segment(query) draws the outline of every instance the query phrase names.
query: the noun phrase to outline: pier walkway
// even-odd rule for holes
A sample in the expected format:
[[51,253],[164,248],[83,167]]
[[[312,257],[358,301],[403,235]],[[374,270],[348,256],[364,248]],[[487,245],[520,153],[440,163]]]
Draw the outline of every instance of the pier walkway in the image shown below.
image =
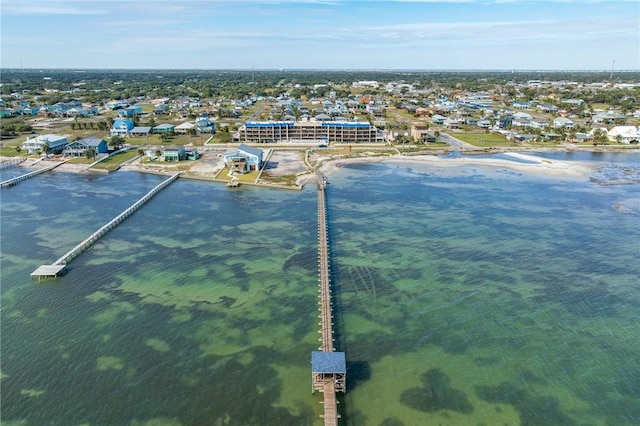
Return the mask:
[[56,168],[65,163],[63,162],[59,162],[41,169],[39,169],[34,171],[2,182],[0,182],[0,187],[5,188],[11,187],[24,180],[29,179],[40,174],[47,172]]
[[57,260],[52,265],[43,265],[30,274],[33,277],[55,277],[62,271],[69,262],[89,248],[104,235],[109,231],[114,228],[141,207],[159,192],[177,179],[181,173],[176,173],[155,187],[145,195],[113,219],[103,226]]
[[329,252],[326,201],[326,176],[318,171],[317,175],[318,183],[318,239],[319,251],[318,255],[319,267],[319,322],[321,338],[321,344],[318,352],[312,352],[312,390],[323,392],[323,417],[325,426],[333,426],[338,424],[339,415],[337,408],[336,392],[346,392],[346,364],[344,352],[335,352],[333,332],[333,321],[329,263]]

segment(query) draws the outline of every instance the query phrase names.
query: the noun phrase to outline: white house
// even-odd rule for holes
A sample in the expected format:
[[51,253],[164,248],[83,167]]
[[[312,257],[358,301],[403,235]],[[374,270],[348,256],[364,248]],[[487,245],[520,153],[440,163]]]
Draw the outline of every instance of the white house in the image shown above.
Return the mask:
[[565,117],[558,117],[553,120],[553,127],[556,128],[565,128],[570,129],[574,127],[575,123],[571,120]]
[[539,119],[535,119],[530,121],[530,127],[538,129],[543,129],[549,126],[549,122],[545,120]]
[[607,136],[610,141],[615,142],[619,142],[628,144],[634,141],[640,141],[640,128],[633,126],[615,126],[607,132]]
[[[67,146],[68,142],[67,137],[53,134],[46,134],[44,135],[39,135],[34,138],[28,139],[22,144],[22,148],[30,154],[35,154],[39,150],[43,153],[46,151],[53,153],[59,153]],[[46,145],[47,149],[44,149]]]
[[189,132],[189,130],[193,129],[195,128],[195,124],[191,122],[184,122],[174,128],[176,134],[185,134]]

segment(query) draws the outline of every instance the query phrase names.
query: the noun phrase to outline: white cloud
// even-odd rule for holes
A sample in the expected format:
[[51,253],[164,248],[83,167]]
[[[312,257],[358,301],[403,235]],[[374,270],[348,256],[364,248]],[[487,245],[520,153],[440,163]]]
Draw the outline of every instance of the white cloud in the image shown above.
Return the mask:
[[[19,1],[7,0],[2,5],[2,14],[25,15],[31,15],[35,14],[46,15],[100,15],[109,13],[107,9],[97,9],[93,8],[94,4],[87,2],[80,6],[80,4],[74,5],[70,2],[60,2],[50,1],[46,2],[30,1]],[[90,8],[86,6],[91,5]]]

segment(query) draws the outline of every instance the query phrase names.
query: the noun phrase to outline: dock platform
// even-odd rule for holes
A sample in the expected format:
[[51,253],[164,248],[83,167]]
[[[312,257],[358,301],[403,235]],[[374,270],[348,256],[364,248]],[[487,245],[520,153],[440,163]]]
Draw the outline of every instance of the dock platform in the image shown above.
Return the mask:
[[30,274],[32,278],[38,277],[39,282],[43,278],[55,278],[59,276],[63,271],[67,265],[61,264],[63,265],[57,264],[53,264],[51,265],[42,265],[35,270],[35,271]]

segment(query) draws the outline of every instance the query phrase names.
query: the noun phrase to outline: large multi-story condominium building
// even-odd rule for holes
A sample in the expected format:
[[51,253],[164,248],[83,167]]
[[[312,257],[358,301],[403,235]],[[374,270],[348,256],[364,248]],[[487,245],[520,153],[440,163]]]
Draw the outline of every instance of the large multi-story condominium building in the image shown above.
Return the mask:
[[371,143],[384,142],[384,138],[377,128],[369,123],[361,122],[345,122],[313,121],[309,122],[293,121],[269,121],[265,122],[246,122],[234,135],[234,141],[245,143],[276,143],[280,142],[299,143]]

